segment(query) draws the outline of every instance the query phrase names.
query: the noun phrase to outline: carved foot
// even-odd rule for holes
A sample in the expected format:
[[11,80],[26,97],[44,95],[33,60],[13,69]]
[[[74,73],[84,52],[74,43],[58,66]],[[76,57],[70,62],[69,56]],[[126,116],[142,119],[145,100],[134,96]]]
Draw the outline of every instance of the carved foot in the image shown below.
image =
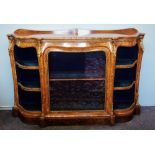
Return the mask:
[[12,115],[13,117],[17,117],[19,113],[17,108],[13,107],[12,111]]
[[110,118],[110,123],[112,126],[115,125],[115,115],[111,115]]

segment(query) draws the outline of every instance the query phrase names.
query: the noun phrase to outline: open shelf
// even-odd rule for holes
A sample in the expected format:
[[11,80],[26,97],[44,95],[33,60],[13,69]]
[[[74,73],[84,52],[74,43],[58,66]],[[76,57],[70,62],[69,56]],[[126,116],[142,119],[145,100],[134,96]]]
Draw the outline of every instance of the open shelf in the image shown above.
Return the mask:
[[131,85],[136,79],[136,70],[137,66],[135,66],[132,68],[120,69],[116,69],[115,74],[115,87],[127,87]]
[[25,109],[29,111],[41,111],[41,93],[39,92],[28,92],[23,90],[19,87],[18,86],[19,96],[19,102],[21,106]]
[[38,68],[38,63],[37,52],[35,48],[34,47],[24,48],[18,47],[16,44],[14,47],[14,52],[15,60],[17,63],[19,68],[20,67],[24,67],[24,66],[28,68],[29,67],[31,68],[32,66]]
[[65,79],[63,80],[68,79],[66,80],[73,79],[80,79],[78,80],[83,79],[89,79],[102,78],[101,75],[101,73],[94,73],[90,74],[92,73],[88,74],[80,72],[55,72],[50,74],[50,78],[51,80],[54,79]]
[[131,102],[133,101],[123,101],[125,102],[121,103],[114,104],[114,110],[122,110],[125,109],[123,110],[130,108],[134,103]]
[[133,66],[135,63],[138,57],[138,45],[136,44],[135,46],[131,47],[118,47],[117,52],[116,63],[116,67],[119,68],[123,67],[124,65],[124,68],[127,67]]
[[131,89],[127,90],[119,90],[121,91],[115,90],[114,93],[113,101],[114,105],[114,109],[126,109],[130,107],[134,102],[134,97],[135,85],[133,85],[133,87]]
[[97,51],[95,52],[91,52],[87,53],[81,52],[83,53],[75,53],[77,52],[72,53],[54,52],[50,52],[48,56],[49,72],[50,79],[69,79],[95,78],[104,78],[105,76],[105,65],[106,61],[105,54],[103,51]]
[[125,109],[130,108],[131,106],[134,102],[134,98],[136,75],[137,64],[138,54],[138,45],[136,44],[135,46],[131,47],[119,47],[117,51],[116,64],[115,77],[114,88],[114,92],[113,101],[114,105],[113,106],[114,110]]
[[22,86],[30,88],[40,88],[40,80],[39,71],[37,70],[26,70],[19,68],[17,67],[19,66],[16,66],[17,80]]
[[50,82],[50,93],[51,111],[62,110],[104,110],[105,94],[105,81],[86,81],[88,80],[82,81],[77,81],[79,80],[75,81],[58,81]]

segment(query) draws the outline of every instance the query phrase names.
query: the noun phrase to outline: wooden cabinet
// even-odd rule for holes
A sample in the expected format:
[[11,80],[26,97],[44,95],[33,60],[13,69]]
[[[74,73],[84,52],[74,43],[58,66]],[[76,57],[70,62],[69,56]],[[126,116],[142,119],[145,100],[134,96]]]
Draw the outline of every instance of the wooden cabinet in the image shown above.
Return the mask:
[[113,125],[116,120],[129,118],[132,117],[135,112],[139,112],[138,93],[140,70],[143,51],[143,42],[144,34],[139,32],[135,29],[109,30],[77,30],[79,29],[64,31],[40,31],[20,29],[7,36],[10,42],[9,51],[13,74],[15,97],[13,113],[28,121],[39,123],[43,125],[48,122],[61,122],[66,123],[71,121],[74,122],[109,122]]

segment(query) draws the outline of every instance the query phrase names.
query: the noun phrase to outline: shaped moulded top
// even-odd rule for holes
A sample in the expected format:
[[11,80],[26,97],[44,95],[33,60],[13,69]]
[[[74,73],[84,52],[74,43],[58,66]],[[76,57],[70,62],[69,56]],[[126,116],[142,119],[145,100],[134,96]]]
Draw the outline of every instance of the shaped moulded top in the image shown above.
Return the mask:
[[22,38],[27,39],[31,39],[46,40],[59,39],[57,40],[67,39],[65,40],[71,39],[69,40],[89,39],[111,39],[128,38],[136,38],[141,36],[142,38],[144,35],[144,34],[133,28],[128,28],[130,29],[111,30],[93,30],[79,29],[61,30],[46,31],[36,30],[20,29],[16,30],[13,34],[8,35],[8,37],[13,36],[11,37],[22,39]]

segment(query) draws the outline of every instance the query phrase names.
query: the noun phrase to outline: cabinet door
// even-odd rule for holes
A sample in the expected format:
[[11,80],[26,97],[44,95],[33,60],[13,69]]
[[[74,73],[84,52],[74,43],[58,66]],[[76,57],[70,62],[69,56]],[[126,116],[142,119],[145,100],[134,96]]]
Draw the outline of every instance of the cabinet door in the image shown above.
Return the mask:
[[48,86],[47,91],[48,89],[48,107],[50,112],[59,111],[71,111],[100,110],[105,110],[106,82],[106,57],[107,59],[106,53],[103,49],[99,48],[99,49],[77,50],[76,49],[71,51],[56,49],[51,48],[46,52],[46,56],[47,60],[46,65]]

